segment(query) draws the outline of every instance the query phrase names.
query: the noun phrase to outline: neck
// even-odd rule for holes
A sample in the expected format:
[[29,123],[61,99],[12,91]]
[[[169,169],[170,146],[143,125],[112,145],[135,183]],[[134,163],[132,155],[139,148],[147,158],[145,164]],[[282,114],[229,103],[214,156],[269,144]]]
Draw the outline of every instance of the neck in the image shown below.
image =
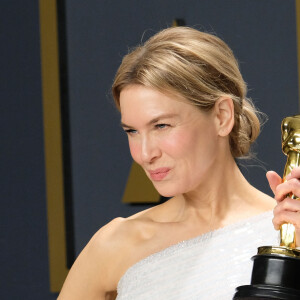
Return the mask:
[[218,164],[218,168],[212,168],[212,169],[209,175],[197,188],[192,191],[182,195],[184,206],[184,219],[192,219],[196,218],[202,221],[212,223],[212,218],[214,219],[213,226],[216,227],[221,227],[228,218],[235,219],[231,216],[229,217],[230,213],[235,212],[239,212],[246,203],[251,201],[251,195],[253,195],[253,187],[249,184],[240,171],[234,159],[230,154],[227,158],[223,160]]

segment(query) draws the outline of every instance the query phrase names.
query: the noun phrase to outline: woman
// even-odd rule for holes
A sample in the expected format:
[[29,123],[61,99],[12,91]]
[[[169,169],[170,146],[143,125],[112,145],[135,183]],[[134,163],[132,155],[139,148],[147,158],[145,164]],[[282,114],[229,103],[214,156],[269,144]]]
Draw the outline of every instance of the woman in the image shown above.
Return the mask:
[[[156,299],[231,299],[237,286],[249,283],[251,272],[251,257],[260,245],[277,244],[277,235],[272,224],[273,211],[276,201],[251,186],[242,175],[234,158],[247,156],[251,145],[259,134],[260,124],[255,109],[250,100],[246,98],[246,86],[232,52],[226,44],[217,37],[186,27],[179,27],[163,30],[125,56],[115,78],[112,90],[116,104],[121,113],[121,123],[128,137],[132,157],[144,170],[160,194],[171,199],[164,203],[125,219],[117,218],[99,230],[81,253],[74,264],[63,287],[59,299]],[[275,209],[274,223],[276,230],[283,222],[292,222],[299,228],[299,218],[296,212],[300,210],[298,202],[284,197],[291,191],[299,194],[300,189],[298,179],[300,170],[295,170],[287,182],[281,184],[281,178],[274,172],[268,172],[268,178],[278,204]]]

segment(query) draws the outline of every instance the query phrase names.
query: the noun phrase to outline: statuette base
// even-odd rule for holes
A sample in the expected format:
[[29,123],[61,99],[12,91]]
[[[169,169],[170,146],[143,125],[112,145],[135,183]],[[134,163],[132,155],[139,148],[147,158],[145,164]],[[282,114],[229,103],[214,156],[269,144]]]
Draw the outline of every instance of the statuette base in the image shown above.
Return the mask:
[[270,299],[293,300],[300,300],[300,278],[299,274],[300,266],[300,250],[284,247],[277,247],[267,246],[258,248],[258,254],[253,257],[252,256],[253,264],[251,283],[252,284],[238,287],[233,298],[235,300],[265,300]]

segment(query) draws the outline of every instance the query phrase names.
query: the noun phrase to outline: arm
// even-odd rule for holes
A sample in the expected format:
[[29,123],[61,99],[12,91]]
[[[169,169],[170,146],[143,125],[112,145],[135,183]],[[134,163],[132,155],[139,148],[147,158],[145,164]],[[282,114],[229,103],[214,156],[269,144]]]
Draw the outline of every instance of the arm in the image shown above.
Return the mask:
[[290,223],[294,225],[296,230],[296,246],[299,247],[300,245],[300,203],[299,199],[292,199],[286,196],[290,193],[294,194],[295,196],[300,197],[300,166],[292,170],[290,174],[286,177],[286,181],[282,183],[282,179],[276,172],[272,171],[267,173],[267,177],[271,188],[274,194],[277,204],[274,210],[274,214],[273,223],[276,230],[279,230],[281,225],[284,223]]
[[58,298],[60,300],[80,300],[84,299],[95,300],[106,300],[115,299],[117,283],[121,275],[118,266],[120,258],[119,251],[122,241],[120,241],[118,234],[118,229],[122,223],[122,219],[115,219],[97,232],[83,250],[74,263],[68,275]]

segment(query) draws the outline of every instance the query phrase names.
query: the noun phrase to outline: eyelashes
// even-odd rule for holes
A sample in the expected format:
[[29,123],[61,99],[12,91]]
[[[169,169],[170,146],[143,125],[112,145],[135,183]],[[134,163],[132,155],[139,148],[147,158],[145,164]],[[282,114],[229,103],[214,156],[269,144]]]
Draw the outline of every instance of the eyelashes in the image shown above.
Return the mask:
[[156,123],[155,128],[159,129],[163,129],[171,126],[168,124],[163,123],[161,124],[157,124]]
[[130,134],[138,133],[137,132],[137,130],[131,129],[124,129],[125,133]]
[[[154,127],[155,130],[161,130],[171,127],[171,125],[170,124],[162,123],[158,123],[160,124],[155,124]],[[124,129],[124,132],[129,135],[133,135],[137,133],[138,133],[138,131],[134,129],[130,128],[128,129]]]

